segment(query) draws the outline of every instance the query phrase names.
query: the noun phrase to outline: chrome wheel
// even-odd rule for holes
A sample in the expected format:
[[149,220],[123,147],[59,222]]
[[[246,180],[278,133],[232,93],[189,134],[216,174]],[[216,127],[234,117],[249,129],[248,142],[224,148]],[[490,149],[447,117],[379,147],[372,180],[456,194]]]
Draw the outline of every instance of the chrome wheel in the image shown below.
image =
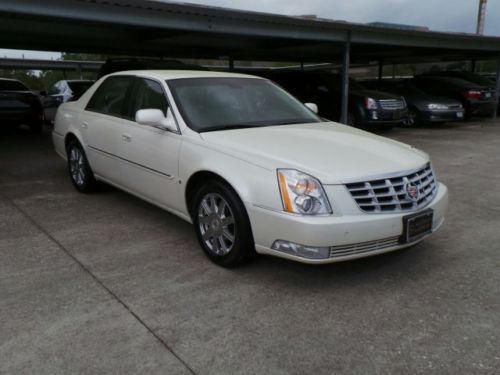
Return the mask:
[[79,186],[83,186],[85,183],[86,174],[85,163],[84,157],[82,151],[77,147],[73,147],[70,152],[69,163],[71,177],[75,183]]
[[228,203],[221,195],[214,193],[209,193],[201,199],[198,209],[198,224],[202,239],[209,251],[218,256],[224,256],[231,252],[235,243],[236,231],[235,221],[233,213]]

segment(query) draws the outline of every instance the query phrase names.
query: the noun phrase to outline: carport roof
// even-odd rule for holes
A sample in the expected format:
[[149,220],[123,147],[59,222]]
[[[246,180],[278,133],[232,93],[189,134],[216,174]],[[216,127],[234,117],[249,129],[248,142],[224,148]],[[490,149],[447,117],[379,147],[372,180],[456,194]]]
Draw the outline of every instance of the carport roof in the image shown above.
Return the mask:
[[7,48],[132,55],[207,58],[230,57],[235,60],[250,60],[327,62],[340,60],[345,41],[352,40],[351,60],[354,64],[378,61],[402,63],[470,59],[495,59],[500,53],[500,37],[485,37],[468,34],[405,30],[319,19],[310,19],[187,4],[137,0],[45,0],[42,5],[39,0],[2,0],[0,4],[0,48]]

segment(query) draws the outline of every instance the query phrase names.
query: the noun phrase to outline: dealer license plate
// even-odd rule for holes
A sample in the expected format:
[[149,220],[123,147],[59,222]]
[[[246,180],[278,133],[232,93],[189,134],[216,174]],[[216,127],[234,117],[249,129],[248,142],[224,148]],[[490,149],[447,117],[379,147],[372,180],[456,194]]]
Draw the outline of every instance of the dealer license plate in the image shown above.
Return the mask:
[[433,213],[433,209],[429,209],[422,212],[416,214],[403,217],[403,235],[401,239],[403,243],[410,243],[418,240],[432,232]]
[[464,116],[463,112],[457,112],[457,118],[463,118]]

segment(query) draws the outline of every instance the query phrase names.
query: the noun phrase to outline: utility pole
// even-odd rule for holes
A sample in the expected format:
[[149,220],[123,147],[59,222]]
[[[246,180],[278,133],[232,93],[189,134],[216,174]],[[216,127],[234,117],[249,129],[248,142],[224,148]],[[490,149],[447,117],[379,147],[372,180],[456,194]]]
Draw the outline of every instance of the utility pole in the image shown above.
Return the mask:
[[477,24],[477,29],[476,34],[481,35],[483,35],[485,22],[486,12],[487,0],[479,0],[479,6]]

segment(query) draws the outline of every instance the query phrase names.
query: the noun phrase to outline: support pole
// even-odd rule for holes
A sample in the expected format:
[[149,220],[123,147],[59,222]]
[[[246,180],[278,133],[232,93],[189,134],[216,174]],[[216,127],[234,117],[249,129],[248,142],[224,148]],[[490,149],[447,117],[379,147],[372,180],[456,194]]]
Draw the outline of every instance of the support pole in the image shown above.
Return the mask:
[[471,62],[471,71],[473,74],[476,70],[477,61],[476,59],[472,59]]
[[383,77],[383,61],[381,60],[379,61],[378,70],[378,80],[381,81],[382,81]]
[[83,66],[79,65],[77,67],[77,74],[80,80],[83,80],[83,76],[82,67]]
[[496,86],[495,84],[496,89],[496,93],[497,107],[495,111],[494,112],[493,119],[496,120],[497,120],[498,110],[498,104],[500,100],[499,96],[500,92],[500,56],[498,56],[497,61],[496,81]]
[[393,64],[392,69],[392,78],[395,79],[396,77],[396,64]]
[[350,32],[348,32],[346,41],[344,46],[343,57],[343,61],[341,75],[341,113],[340,122],[347,125],[348,119],[348,111],[349,105],[348,101],[349,89],[349,76],[350,60],[351,40],[351,36]]
[[234,60],[231,58],[229,58],[229,71],[233,71],[234,69]]

